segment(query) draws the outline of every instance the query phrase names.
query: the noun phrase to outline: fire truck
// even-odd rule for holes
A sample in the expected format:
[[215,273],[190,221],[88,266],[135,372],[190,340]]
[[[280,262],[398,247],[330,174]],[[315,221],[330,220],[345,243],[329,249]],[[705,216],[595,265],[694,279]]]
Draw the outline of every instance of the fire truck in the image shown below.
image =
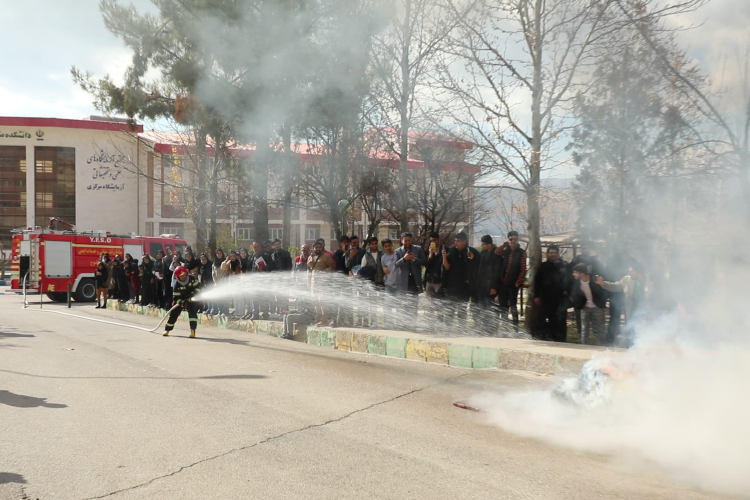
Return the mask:
[[[102,253],[108,253],[112,260],[118,254],[124,257],[126,253],[139,260],[145,254],[155,257],[159,249],[169,256],[174,251],[179,251],[183,254],[188,243],[173,234],[164,234],[157,237],[148,237],[132,235],[115,235],[105,231],[92,231],[84,232],[76,231],[74,226],[55,218],[50,220],[50,229],[42,229],[38,227],[14,230],[12,238],[11,253],[11,290],[23,290],[25,277],[27,290],[46,294],[51,300],[61,302],[66,301],[68,284],[72,285],[72,295],[76,301],[85,302],[94,301],[96,291],[94,275],[95,269]],[[66,230],[54,230],[54,221],[70,227]]]

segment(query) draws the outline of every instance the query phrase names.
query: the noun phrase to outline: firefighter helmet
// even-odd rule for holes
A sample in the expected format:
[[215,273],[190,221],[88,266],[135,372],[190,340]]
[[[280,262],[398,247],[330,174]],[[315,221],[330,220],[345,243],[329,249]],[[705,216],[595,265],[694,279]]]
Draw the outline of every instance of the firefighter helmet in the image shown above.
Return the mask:
[[182,266],[178,266],[174,271],[175,278],[179,281],[184,282],[188,277],[188,271],[186,267]]

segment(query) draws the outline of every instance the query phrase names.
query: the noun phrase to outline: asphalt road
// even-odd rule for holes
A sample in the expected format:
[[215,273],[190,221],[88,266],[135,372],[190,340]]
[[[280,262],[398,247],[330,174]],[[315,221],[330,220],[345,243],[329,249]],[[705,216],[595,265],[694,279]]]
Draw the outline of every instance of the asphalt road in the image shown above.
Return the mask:
[[[554,384],[553,379],[506,372],[482,372],[334,351],[268,337],[218,329],[198,329],[199,339],[188,339],[183,323],[172,337],[55,313],[21,309],[20,297],[0,294],[0,499],[255,499],[357,499],[695,499],[718,498],[674,483],[657,473],[627,469],[615,459],[560,449],[505,433],[484,420],[483,415],[454,408],[451,403],[481,391],[508,391]],[[46,302],[43,311],[56,311],[138,325],[155,326],[155,319],[81,306],[69,310]]]

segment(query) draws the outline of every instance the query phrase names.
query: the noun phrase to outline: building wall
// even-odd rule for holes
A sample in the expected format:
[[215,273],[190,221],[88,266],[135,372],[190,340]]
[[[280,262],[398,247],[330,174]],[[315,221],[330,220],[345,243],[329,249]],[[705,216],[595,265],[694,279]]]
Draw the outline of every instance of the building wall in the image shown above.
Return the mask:
[[[68,183],[74,182],[75,208],[73,216],[77,230],[105,230],[116,234],[142,233],[145,225],[145,203],[141,207],[139,202],[145,199],[146,180],[136,174],[139,164],[146,161],[145,150],[136,147],[137,142],[134,135],[128,132],[37,125],[42,119],[26,119],[30,125],[5,125],[9,119],[0,119],[0,156],[4,146],[20,146],[25,148],[25,226],[39,225],[45,227],[49,221],[42,221],[41,212],[37,218],[37,208],[47,216],[55,216],[53,208],[62,202],[61,187],[54,184],[63,180],[55,173],[54,162],[65,163],[74,161],[74,174],[72,179],[66,179]],[[84,120],[47,120],[53,122],[81,124]],[[0,239],[9,241],[10,234],[0,234]],[[58,214],[63,220],[66,214]],[[56,148],[69,148],[62,151]]]

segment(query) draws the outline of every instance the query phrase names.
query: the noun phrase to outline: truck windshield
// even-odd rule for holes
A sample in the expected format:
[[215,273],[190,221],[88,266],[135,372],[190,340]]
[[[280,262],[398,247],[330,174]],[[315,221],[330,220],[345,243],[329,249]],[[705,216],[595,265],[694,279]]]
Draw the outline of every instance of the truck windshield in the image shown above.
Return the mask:
[[186,246],[187,245],[181,244],[175,244],[175,250],[180,252],[180,256],[181,255],[184,257]]

